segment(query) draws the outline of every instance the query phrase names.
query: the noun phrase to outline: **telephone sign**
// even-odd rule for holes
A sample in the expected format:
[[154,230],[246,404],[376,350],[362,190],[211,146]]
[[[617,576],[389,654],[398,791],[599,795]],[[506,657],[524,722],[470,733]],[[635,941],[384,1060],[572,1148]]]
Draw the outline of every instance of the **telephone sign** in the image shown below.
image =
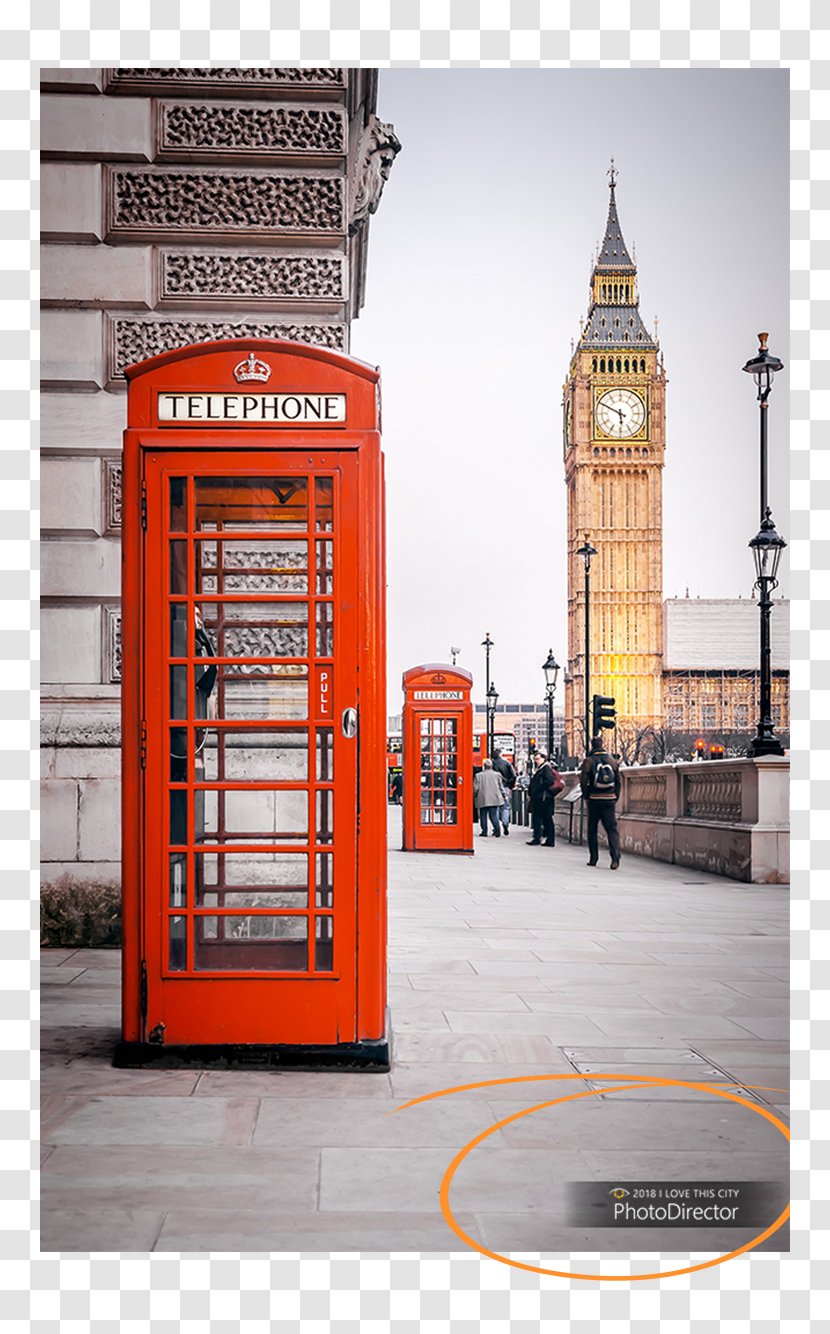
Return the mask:
[[181,1059],[388,1068],[389,1049],[385,1002],[385,768],[383,487],[376,370],[338,353],[277,339],[195,345],[128,368],[128,424],[124,445],[123,552],[123,1022],[117,1064]]

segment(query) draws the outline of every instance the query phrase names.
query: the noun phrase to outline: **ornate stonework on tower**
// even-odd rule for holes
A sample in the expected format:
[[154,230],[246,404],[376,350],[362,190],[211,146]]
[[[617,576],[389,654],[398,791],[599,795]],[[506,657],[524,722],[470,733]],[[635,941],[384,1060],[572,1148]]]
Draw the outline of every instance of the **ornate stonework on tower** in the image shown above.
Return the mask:
[[609,209],[605,235],[592,271],[589,311],[573,354],[564,388],[564,456],[568,503],[568,673],[565,704],[569,753],[582,754],[584,742],[585,621],[583,561],[575,554],[587,535],[597,551],[590,570],[590,693],[615,697],[620,730],[662,726],[662,474],[665,445],[665,377],[656,338],[649,335],[640,317],[636,267],[622,237],[615,197],[616,172],[611,164]]

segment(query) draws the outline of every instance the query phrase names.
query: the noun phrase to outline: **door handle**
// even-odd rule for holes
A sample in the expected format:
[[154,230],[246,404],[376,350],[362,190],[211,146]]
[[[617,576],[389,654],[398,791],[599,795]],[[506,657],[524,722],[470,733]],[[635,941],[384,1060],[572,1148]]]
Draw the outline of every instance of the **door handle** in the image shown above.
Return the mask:
[[354,738],[357,733],[358,714],[355,708],[347,708],[343,711],[342,718],[342,733],[345,738]]

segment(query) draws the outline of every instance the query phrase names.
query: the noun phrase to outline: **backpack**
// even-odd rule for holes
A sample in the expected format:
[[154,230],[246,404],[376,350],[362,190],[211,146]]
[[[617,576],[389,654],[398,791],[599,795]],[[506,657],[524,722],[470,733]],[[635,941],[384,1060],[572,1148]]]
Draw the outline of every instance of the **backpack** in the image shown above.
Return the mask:
[[614,768],[608,756],[603,753],[594,759],[592,782],[592,791],[598,793],[605,794],[616,791],[616,778]]

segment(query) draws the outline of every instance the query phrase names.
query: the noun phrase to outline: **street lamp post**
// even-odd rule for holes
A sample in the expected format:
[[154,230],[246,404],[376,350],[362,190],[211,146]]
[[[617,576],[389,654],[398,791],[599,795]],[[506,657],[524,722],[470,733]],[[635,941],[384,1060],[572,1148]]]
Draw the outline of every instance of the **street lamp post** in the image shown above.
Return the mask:
[[546,697],[548,713],[548,741],[547,750],[549,759],[553,759],[554,753],[554,697],[560,668],[554,656],[551,648],[547,659],[542,666],[546,683]]
[[487,713],[488,727],[487,731],[488,751],[488,757],[492,759],[494,745],[495,723],[495,714],[499,696],[494,683],[490,683],[487,692]]
[[761,619],[760,636],[760,686],[759,715],[756,733],[750,745],[750,755],[755,756],[785,754],[780,741],[774,734],[771,713],[771,594],[778,585],[777,572],[781,554],[787,543],[777,532],[768,506],[759,531],[748,545],[753,553],[756,571],[755,585],[758,589]]
[[748,544],[753,554],[756,573],[755,586],[759,589],[760,631],[760,672],[759,715],[756,733],[751,742],[749,754],[755,756],[785,754],[780,741],[774,734],[771,712],[771,594],[778,585],[777,574],[781,554],[787,543],[776,530],[768,503],[768,450],[767,419],[768,403],[775,374],[783,369],[783,363],[767,350],[768,333],[759,333],[759,353],[744,365],[743,370],[753,375],[756,383],[760,414],[760,497],[761,519],[759,532]]
[[584,649],[585,658],[584,665],[584,715],[585,737],[585,754],[587,755],[590,747],[590,568],[592,559],[598,552],[591,544],[586,532],[583,546],[576,551],[576,555],[582,557],[584,564],[585,644]]
[[481,646],[485,649],[486,661],[486,672],[485,689],[487,726],[486,726],[488,755],[491,751],[492,745],[490,731],[490,715],[489,708],[490,684],[490,651],[493,646],[493,642],[490,638],[488,630]]

